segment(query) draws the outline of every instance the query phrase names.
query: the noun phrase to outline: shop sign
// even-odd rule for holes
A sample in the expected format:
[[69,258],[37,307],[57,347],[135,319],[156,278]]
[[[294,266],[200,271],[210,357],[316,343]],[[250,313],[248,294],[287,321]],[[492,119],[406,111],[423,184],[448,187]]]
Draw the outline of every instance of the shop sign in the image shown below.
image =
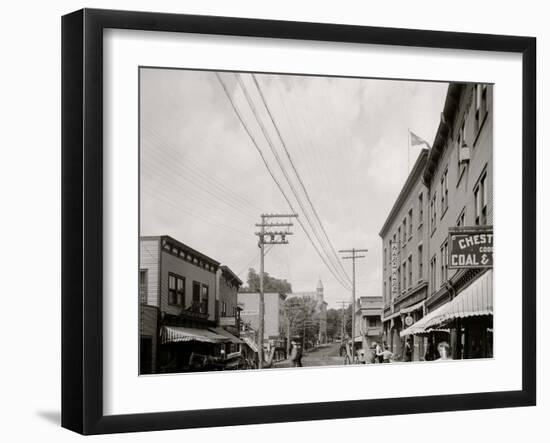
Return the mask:
[[410,314],[405,317],[405,325],[408,327],[412,325],[413,323],[413,318]]
[[391,290],[392,300],[398,296],[399,285],[397,272],[399,260],[399,242],[390,242],[391,264]]
[[449,269],[488,268],[493,268],[493,231],[492,226],[476,226],[472,227],[461,227],[449,228],[449,241],[448,264]]

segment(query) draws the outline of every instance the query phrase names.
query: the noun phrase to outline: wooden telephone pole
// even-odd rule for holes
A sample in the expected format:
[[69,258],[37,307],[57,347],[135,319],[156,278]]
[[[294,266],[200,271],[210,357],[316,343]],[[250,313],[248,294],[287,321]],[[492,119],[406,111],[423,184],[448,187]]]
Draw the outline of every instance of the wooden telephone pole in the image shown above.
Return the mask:
[[366,249],[357,249],[354,248],[346,250],[340,250],[339,253],[351,254],[351,255],[342,257],[342,259],[352,259],[352,312],[351,335],[351,363],[354,364],[355,352],[354,344],[355,342],[355,327],[356,293],[355,263],[356,259],[367,257],[364,255],[358,255],[358,253],[365,252],[369,251]]
[[[262,370],[264,355],[263,347],[264,335],[265,308],[264,297],[264,265],[265,245],[288,244],[287,235],[294,235],[289,230],[292,225],[289,219],[299,217],[297,214],[261,214],[261,223],[255,225],[261,229],[255,233],[259,238],[258,245],[260,249],[260,282],[259,313],[258,342],[258,351],[259,355],[258,362],[258,368]],[[274,222],[270,220],[274,219],[288,218],[289,222]]]

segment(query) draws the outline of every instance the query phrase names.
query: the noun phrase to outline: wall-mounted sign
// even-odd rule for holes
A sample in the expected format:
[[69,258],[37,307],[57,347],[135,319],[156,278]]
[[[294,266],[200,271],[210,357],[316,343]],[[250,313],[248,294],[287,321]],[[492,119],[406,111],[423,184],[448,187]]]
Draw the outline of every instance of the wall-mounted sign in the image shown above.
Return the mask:
[[393,299],[397,297],[399,292],[399,285],[398,272],[397,272],[399,264],[399,242],[390,242],[391,264],[391,298]]
[[409,313],[405,318],[404,322],[407,327],[412,325],[414,321],[413,322],[413,318]]
[[475,226],[473,227],[461,227],[449,228],[449,243],[448,266],[451,269],[476,268],[493,268],[493,231],[492,226]]

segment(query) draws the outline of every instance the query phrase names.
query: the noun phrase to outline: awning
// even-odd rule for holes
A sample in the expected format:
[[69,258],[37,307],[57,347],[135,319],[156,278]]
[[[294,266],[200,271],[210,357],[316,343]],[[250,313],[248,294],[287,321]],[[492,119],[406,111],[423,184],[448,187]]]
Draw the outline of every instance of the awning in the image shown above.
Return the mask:
[[258,353],[258,349],[257,345],[254,340],[250,337],[245,336],[241,338],[243,339],[243,340],[254,352]]
[[356,336],[354,340],[354,342],[362,342],[363,339],[362,336]]
[[415,335],[427,332],[428,325],[433,318],[441,313],[443,308],[447,305],[444,305],[429,313],[409,327],[400,332],[401,337],[409,335]]
[[230,341],[227,337],[215,333],[207,329],[188,328],[184,327],[164,326],[161,333],[161,343],[163,344],[173,342],[186,342],[195,341],[209,343],[222,343]]
[[437,330],[446,322],[455,318],[462,318],[476,316],[493,315],[493,271],[489,270],[461,292],[451,301],[431,312],[405,330],[401,331],[400,336],[413,335],[424,333]]
[[224,329],[220,327],[216,327],[214,328],[210,328],[211,331],[219,335],[223,336],[227,338],[229,342],[237,344],[239,344],[243,343],[243,341],[229,332]]
[[493,315],[493,271],[490,269],[458,294],[453,300],[446,304],[440,312],[430,320],[428,326],[433,326],[440,325],[450,320],[457,318],[465,318],[475,316],[486,316]]

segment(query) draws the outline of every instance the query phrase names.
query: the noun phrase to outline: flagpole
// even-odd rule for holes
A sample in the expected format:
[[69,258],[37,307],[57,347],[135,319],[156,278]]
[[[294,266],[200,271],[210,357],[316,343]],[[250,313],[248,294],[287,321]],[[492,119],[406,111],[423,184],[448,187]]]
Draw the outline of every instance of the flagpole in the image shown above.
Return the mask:
[[406,177],[407,177],[409,173],[410,163],[410,150],[411,146],[410,139],[411,139],[410,134],[410,128],[407,128],[408,147],[407,150],[407,166]]

